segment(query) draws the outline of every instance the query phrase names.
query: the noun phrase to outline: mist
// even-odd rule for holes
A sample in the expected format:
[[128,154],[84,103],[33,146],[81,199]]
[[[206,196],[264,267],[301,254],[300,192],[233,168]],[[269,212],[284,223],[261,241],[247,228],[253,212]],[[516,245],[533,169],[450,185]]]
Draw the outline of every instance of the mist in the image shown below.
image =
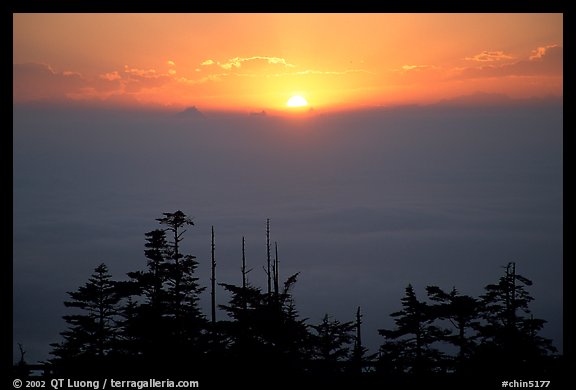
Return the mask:
[[[484,286],[497,281],[507,263],[515,260],[518,272],[533,280],[533,314],[548,321],[542,332],[562,351],[563,173],[563,105],[561,104],[453,107],[448,105],[383,109],[289,117],[207,112],[202,116],[184,116],[169,112],[13,106],[13,168],[14,360],[19,358],[16,342],[23,343],[30,363],[47,359],[51,342],[59,341],[64,322],[66,291],[76,290],[98,264],[105,261],[116,279],[125,279],[126,272],[145,268],[144,233],[159,227],[156,217],[180,209],[193,218],[195,225],[185,234],[184,249],[198,257],[200,282],[209,285],[210,227],[215,226],[218,282],[237,283],[241,281],[241,237],[245,236],[250,283],[265,285],[266,219],[271,218],[271,239],[278,242],[281,280],[301,271],[295,290],[296,307],[309,323],[318,323],[326,312],[343,321],[351,321],[358,306],[363,307],[365,344],[374,352],[383,340],[376,330],[394,325],[388,314],[399,309],[405,286],[411,282],[420,298],[425,298],[425,287],[432,284],[479,296]],[[228,296],[219,287],[216,302],[226,304]],[[203,293],[203,311],[208,314],[209,294]]]

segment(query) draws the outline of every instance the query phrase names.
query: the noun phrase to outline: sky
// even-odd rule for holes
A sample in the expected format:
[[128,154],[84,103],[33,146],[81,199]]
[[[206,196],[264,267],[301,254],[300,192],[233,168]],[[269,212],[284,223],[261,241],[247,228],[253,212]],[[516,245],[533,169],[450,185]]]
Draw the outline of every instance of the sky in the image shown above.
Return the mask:
[[[301,271],[294,292],[298,311],[312,323],[319,323],[326,312],[342,321],[352,321],[359,305],[364,313],[363,339],[373,352],[382,341],[376,329],[394,326],[389,314],[399,309],[405,287],[411,282],[420,298],[425,298],[425,286],[434,284],[478,297],[486,284],[497,282],[509,260],[517,262],[517,271],[532,280],[533,314],[548,321],[542,334],[562,348],[563,178],[562,15],[554,14],[391,14],[253,14],[133,14],[111,15],[15,14],[14,18],[13,85],[13,324],[14,359],[19,359],[17,342],[24,344],[30,362],[43,361],[64,327],[66,293],[82,285],[99,262],[106,262],[116,279],[125,279],[126,272],[145,268],[144,233],[159,227],[154,219],[178,208],[195,219],[184,240],[185,249],[198,257],[200,282],[209,285],[210,227],[215,226],[219,281],[240,284],[241,240],[245,235],[250,281],[265,287],[266,219],[271,218],[271,239],[278,242],[282,278]],[[289,108],[285,103],[294,95],[305,97],[309,107]],[[226,303],[225,291],[217,289],[218,303]],[[210,298],[205,292],[200,303],[207,310]]]
[[193,106],[215,110],[281,110],[293,94],[303,95],[315,109],[332,110],[416,103],[429,103],[475,92],[504,93],[517,99],[562,94],[563,26],[562,14],[534,14],[14,14],[14,102],[28,102],[36,100],[96,105],[129,106],[141,105],[174,108]]

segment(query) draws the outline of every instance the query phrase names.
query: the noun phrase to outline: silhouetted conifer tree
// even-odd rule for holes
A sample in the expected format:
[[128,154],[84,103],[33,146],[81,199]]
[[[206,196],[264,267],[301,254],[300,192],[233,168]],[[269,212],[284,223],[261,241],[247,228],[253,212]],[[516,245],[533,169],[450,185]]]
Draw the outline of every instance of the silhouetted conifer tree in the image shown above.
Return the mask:
[[248,284],[244,287],[221,283],[224,288],[231,293],[230,303],[226,305],[218,305],[234,320],[227,323],[227,333],[230,338],[230,358],[235,362],[236,370],[242,370],[251,367],[258,367],[268,373],[293,372],[302,371],[308,358],[309,344],[309,334],[304,320],[300,319],[294,305],[290,290],[296,281],[297,274],[290,277],[284,284],[284,290],[278,294],[278,300],[272,295]]
[[426,288],[429,299],[437,304],[429,306],[431,318],[436,318],[442,320],[446,320],[452,325],[453,330],[442,339],[454,345],[458,348],[457,363],[459,370],[470,357],[475,347],[474,336],[475,338],[475,329],[478,325],[480,304],[475,298],[465,295],[460,295],[454,287],[449,293],[444,291],[437,286],[428,286]]
[[125,283],[119,283],[122,293],[126,300],[123,312],[122,333],[124,342],[125,354],[134,356],[141,355],[146,359],[150,361],[163,356],[167,353],[165,339],[172,332],[166,316],[171,301],[167,286],[168,280],[168,266],[171,254],[164,230],[156,229],[145,234],[145,248],[144,253],[147,260],[147,269],[143,271],[128,272],[130,281]]
[[296,309],[295,304],[291,291],[297,281],[299,272],[289,277],[284,283],[283,290],[271,304],[276,307],[276,321],[277,325],[273,325],[271,330],[275,331],[272,340],[277,349],[276,353],[280,354],[280,361],[284,363],[282,369],[288,373],[293,372],[297,373],[302,372],[306,369],[306,363],[310,357],[310,334],[306,323],[306,319],[301,319]]
[[327,313],[323,318],[321,324],[309,326],[316,332],[311,337],[313,347],[312,356],[317,362],[315,369],[318,373],[327,374],[339,372],[343,372],[344,368],[343,365],[351,356],[351,350],[350,345],[354,339],[353,332],[356,325],[352,322],[341,323],[339,320],[330,320]]
[[167,286],[169,302],[165,316],[173,321],[172,327],[176,351],[180,349],[188,354],[194,353],[190,348],[199,343],[202,330],[205,326],[205,319],[198,307],[199,295],[205,288],[200,287],[195,273],[198,263],[195,256],[181,254],[180,244],[186,231],[185,227],[193,224],[192,220],[179,210],[173,213],[164,213],[164,217],[156,220],[166,227],[166,231],[172,235],[172,239],[168,241],[168,250],[170,261],[166,263]]
[[78,370],[88,370],[97,362],[103,363],[106,357],[110,353],[116,337],[116,322],[120,297],[105,264],[100,264],[84,286],[79,287],[77,291],[69,292],[70,300],[64,302],[65,307],[77,309],[76,314],[64,315],[64,319],[68,325],[68,329],[61,333],[64,339],[61,343],[51,344],[54,348],[51,354],[56,357],[51,361],[56,368],[65,371],[69,368],[74,367]]
[[367,355],[368,349],[364,347],[361,336],[362,320],[361,308],[358,306],[356,314],[356,320],[353,325],[356,333],[354,340],[354,347],[353,349],[351,371],[357,373],[362,373],[367,362],[372,362],[376,355],[377,354]]
[[516,273],[516,264],[512,262],[505,267],[505,275],[500,278],[498,284],[490,284],[485,287],[485,294],[481,296],[481,314],[484,322],[478,326],[479,335],[481,342],[478,348],[476,361],[490,369],[507,373],[514,372],[525,372],[529,370],[536,370],[543,367],[543,363],[547,355],[555,351],[551,341],[538,335],[546,320],[534,319],[529,308],[529,304],[533,299],[526,289],[532,285],[532,281]]
[[[164,227],[145,234],[146,270],[127,273],[130,279],[125,282],[113,281],[105,264],[98,265],[85,285],[68,294],[71,299],[63,303],[75,312],[63,317],[69,327],[62,334],[64,341],[53,344],[51,363],[55,374],[93,374],[97,371],[119,369],[118,373],[128,374],[149,370],[154,373],[181,373],[193,367],[198,373],[208,369],[221,369],[230,374],[260,371],[268,375],[308,373],[333,374],[352,373],[361,374],[372,358],[362,344],[361,330],[362,316],[358,307],[356,321],[342,323],[325,316],[320,324],[308,326],[298,314],[291,291],[297,280],[298,273],[291,276],[280,287],[278,249],[275,241],[275,258],[272,264],[270,254],[270,223],[266,225],[267,263],[264,269],[267,275],[266,292],[251,285],[247,279],[245,240],[242,236],[242,281],[240,286],[220,283],[230,294],[229,304],[220,306],[232,320],[216,321],[216,268],[214,228],[211,237],[211,324],[207,321],[197,305],[202,290],[194,273],[198,265],[195,257],[183,253],[181,245],[186,227],[194,224],[182,211],[176,211],[156,220]],[[407,286],[400,311],[392,313],[396,326],[393,330],[379,329],[386,341],[380,346],[377,372],[397,378],[412,374],[418,377],[431,373],[446,372],[450,358],[436,348],[439,342],[449,342],[458,348],[457,365],[449,367],[462,372],[517,374],[549,373],[555,349],[549,340],[538,335],[546,321],[534,318],[528,306],[533,299],[527,291],[532,282],[516,272],[516,263],[509,263],[497,284],[488,284],[479,300],[459,293],[455,288],[448,293],[436,286],[426,288],[431,305],[418,300],[411,285]],[[13,369],[25,375],[24,349],[19,345],[22,359]],[[441,329],[448,324],[454,329]]]
[[147,271],[128,272],[128,276],[132,279],[134,291],[138,294],[144,294],[147,303],[153,312],[159,316],[162,315],[167,303],[168,295],[165,285],[167,281],[167,264],[170,254],[164,230],[157,229],[144,234],[146,240],[144,253],[147,260]]
[[197,305],[199,293],[204,290],[198,284],[198,278],[194,276],[194,272],[198,264],[194,255],[183,255],[180,250],[180,244],[183,239],[183,234],[186,232],[185,227],[189,225],[194,225],[192,220],[179,210],[173,213],[164,213],[164,217],[156,220],[162,225],[166,226],[165,230],[172,234],[172,239],[168,241],[168,245],[167,250],[171,261],[166,263],[166,271],[169,295],[171,302],[171,312],[168,314],[174,317],[178,321],[187,317],[200,315]]
[[395,318],[396,330],[378,329],[380,335],[384,336],[387,340],[381,347],[381,357],[395,360],[379,362],[381,366],[397,367],[400,373],[410,373],[418,375],[439,370],[438,363],[441,359],[443,354],[433,347],[434,343],[443,339],[446,333],[433,324],[434,319],[431,315],[427,304],[418,300],[412,286],[408,285],[405,296],[401,299],[403,310],[390,314]]
[[128,295],[123,306],[119,312],[120,319],[117,323],[118,329],[118,337],[115,343],[116,353],[120,358],[134,358],[143,352],[143,335],[139,327],[139,320],[141,320],[138,310],[139,308],[135,301],[132,298],[132,296]]
[[206,320],[198,306],[199,295],[204,289],[199,286],[195,271],[198,265],[195,256],[182,254],[181,245],[186,226],[194,224],[182,211],[171,212],[156,220],[166,229],[156,229],[146,234],[145,255],[147,259],[147,270],[127,273],[131,280],[123,285],[125,296],[131,296],[134,302],[131,308],[126,307],[124,317],[129,318],[129,323],[124,328],[124,339],[133,341],[127,345],[137,349],[125,351],[129,355],[137,355],[147,363],[162,370],[172,366],[175,372],[178,365],[185,365],[200,359],[207,347],[207,340],[205,336]]

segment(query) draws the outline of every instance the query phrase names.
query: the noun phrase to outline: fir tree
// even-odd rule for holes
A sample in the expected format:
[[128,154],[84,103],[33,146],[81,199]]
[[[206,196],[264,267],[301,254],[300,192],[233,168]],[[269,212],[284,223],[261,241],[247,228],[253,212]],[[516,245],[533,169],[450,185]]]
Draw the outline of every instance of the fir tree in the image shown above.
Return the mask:
[[343,372],[343,367],[342,363],[348,360],[351,354],[351,344],[354,339],[353,332],[356,324],[350,322],[342,323],[335,319],[331,321],[327,313],[323,318],[321,324],[309,326],[316,332],[312,336],[313,353],[312,357],[318,362],[317,369],[320,373],[328,373]]
[[392,357],[397,360],[390,362],[381,362],[381,365],[389,364],[400,368],[400,372],[416,374],[416,375],[436,371],[438,367],[437,362],[442,358],[442,353],[433,347],[434,343],[443,339],[446,333],[433,324],[433,318],[430,314],[428,305],[418,300],[412,286],[408,285],[405,296],[401,300],[403,309],[390,315],[395,318],[396,330],[379,329],[378,332],[388,340],[381,346],[382,356]]
[[460,369],[470,357],[475,347],[474,339],[475,335],[475,329],[478,325],[480,304],[475,298],[466,295],[462,295],[454,288],[448,293],[437,286],[428,286],[426,288],[429,299],[437,304],[430,306],[431,317],[442,320],[446,320],[452,325],[453,330],[442,339],[458,347],[457,364]]
[[61,333],[64,339],[61,343],[51,344],[54,348],[51,354],[56,357],[51,360],[55,367],[65,370],[68,367],[81,365],[86,369],[90,368],[90,363],[97,361],[103,362],[111,352],[116,338],[116,323],[120,298],[114,282],[111,277],[105,264],[100,264],[84,286],[79,287],[77,291],[68,292],[70,300],[64,302],[65,307],[77,309],[75,314],[65,315],[64,319],[68,325],[68,329]]
[[477,360],[481,365],[490,367],[490,369],[505,372],[523,372],[527,370],[538,370],[542,368],[547,356],[555,351],[551,341],[538,335],[546,321],[541,319],[535,319],[531,313],[529,305],[533,298],[526,289],[533,284],[528,278],[516,273],[516,263],[510,262],[505,268],[505,273],[499,280],[497,284],[490,284],[485,287],[485,294],[481,296],[481,315],[485,322],[477,326],[481,343],[477,352]]
[[133,356],[141,355],[151,361],[167,353],[165,349],[165,338],[172,332],[165,314],[169,313],[170,296],[167,288],[168,278],[168,264],[170,260],[170,252],[165,231],[160,229],[156,229],[145,234],[145,247],[144,254],[147,259],[147,268],[143,271],[128,272],[129,282],[119,284],[125,300],[122,329],[124,353]]
[[232,294],[228,305],[218,305],[234,320],[226,323],[230,346],[230,357],[234,362],[236,369],[240,370],[250,367],[257,366],[269,373],[292,372],[303,372],[304,364],[308,358],[309,335],[304,319],[300,319],[292,298],[290,291],[296,281],[297,274],[290,277],[284,284],[284,289],[277,297],[249,284],[244,287],[223,283],[219,284]]
[[173,213],[164,213],[162,218],[156,220],[166,228],[154,230],[146,234],[145,255],[147,259],[147,268],[143,271],[127,273],[131,280],[124,284],[126,294],[132,301],[132,307],[125,307],[126,324],[123,336],[125,340],[133,340],[127,344],[136,349],[125,351],[128,355],[138,355],[150,364],[162,368],[172,367],[175,372],[177,366],[196,361],[201,358],[207,347],[207,341],[205,336],[206,320],[198,306],[199,294],[204,290],[199,285],[195,272],[198,264],[194,256],[182,253],[181,245],[186,228],[194,223],[181,210]]

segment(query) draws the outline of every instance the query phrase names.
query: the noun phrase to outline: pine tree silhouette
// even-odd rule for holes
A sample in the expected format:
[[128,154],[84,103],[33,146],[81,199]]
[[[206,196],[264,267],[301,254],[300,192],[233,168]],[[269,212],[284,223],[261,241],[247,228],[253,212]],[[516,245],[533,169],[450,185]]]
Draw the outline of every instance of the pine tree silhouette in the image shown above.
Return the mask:
[[475,336],[475,329],[479,323],[479,317],[480,303],[474,298],[466,295],[462,295],[454,288],[448,293],[437,286],[427,286],[426,289],[429,299],[437,303],[429,307],[432,318],[442,320],[447,320],[453,326],[453,331],[443,337],[443,340],[455,345],[458,349],[458,353],[455,366],[453,369],[462,370],[476,347],[474,340]]
[[309,357],[309,335],[304,319],[300,319],[292,298],[290,290],[296,282],[297,273],[288,278],[284,285],[283,291],[279,293],[277,297],[249,284],[245,287],[223,283],[219,284],[232,294],[228,305],[219,305],[234,321],[227,322],[226,327],[230,342],[229,353],[235,370],[242,371],[256,366],[270,374],[275,373],[302,372]]
[[396,330],[378,329],[379,334],[385,337],[386,341],[381,347],[381,359],[393,359],[389,361],[380,361],[381,366],[397,367],[399,373],[408,373],[419,375],[436,371],[443,354],[432,345],[445,337],[447,332],[442,330],[433,324],[434,319],[431,315],[427,304],[418,300],[412,286],[408,284],[405,295],[401,300],[403,309],[390,315],[395,318]]
[[56,357],[50,361],[57,371],[66,372],[70,370],[76,372],[82,372],[94,370],[98,364],[105,365],[107,356],[111,353],[116,337],[116,320],[120,298],[117,292],[115,284],[112,280],[106,264],[100,264],[89,279],[87,283],[76,291],[68,293],[70,300],[64,302],[65,307],[77,309],[77,314],[63,316],[68,325],[68,329],[61,333],[64,339],[61,343],[50,344],[54,348],[51,353]]
[[169,311],[170,297],[167,286],[168,280],[168,264],[170,260],[170,252],[165,230],[157,229],[145,234],[145,247],[144,254],[147,259],[147,269],[143,271],[128,272],[129,282],[119,283],[122,295],[126,299],[122,314],[124,318],[122,325],[122,330],[124,354],[131,356],[141,356],[148,361],[152,362],[165,354],[165,338],[171,331],[166,315]]
[[351,356],[351,345],[354,339],[353,333],[355,329],[355,324],[351,322],[342,323],[335,319],[331,321],[327,313],[323,318],[321,323],[317,325],[309,325],[315,332],[311,337],[313,349],[313,357],[317,362],[315,369],[315,373],[328,374],[340,373],[344,371],[344,364]]
[[[395,329],[378,329],[379,334],[385,337],[376,363],[362,343],[362,315],[358,306],[355,321],[342,323],[325,315],[320,324],[310,325],[299,314],[292,295],[299,273],[292,275],[281,286],[277,242],[273,263],[270,254],[270,231],[267,219],[267,254],[265,270],[268,279],[264,290],[251,284],[247,277],[245,240],[242,236],[241,281],[239,285],[218,282],[230,295],[228,303],[217,307],[227,314],[227,319],[216,320],[215,238],[213,228],[211,238],[211,322],[207,320],[197,304],[202,291],[195,273],[198,263],[194,256],[182,253],[181,243],[187,226],[193,226],[192,220],[179,210],[156,220],[164,227],[145,233],[146,269],[128,273],[129,281],[113,281],[105,263],[97,266],[87,282],[69,295],[70,299],[63,303],[74,312],[63,317],[69,327],[61,333],[64,341],[53,344],[51,367],[54,375],[126,375],[142,373],[172,375],[184,372],[208,376],[212,382],[224,383],[236,374],[243,378],[256,369],[265,375],[257,375],[267,387],[275,384],[261,378],[271,376],[291,377],[301,375],[317,379],[319,385],[337,384],[340,379],[370,379],[393,384],[408,380],[421,384],[421,379],[442,378],[455,372],[482,376],[502,374],[530,375],[551,375],[560,365],[551,342],[538,334],[546,321],[534,317],[528,307],[533,298],[527,291],[533,282],[516,272],[516,263],[509,263],[498,283],[486,285],[484,294],[478,299],[460,294],[454,287],[449,293],[436,286],[426,286],[429,303],[418,299],[412,285],[408,285],[401,301],[402,309],[391,314],[395,322]],[[21,346],[21,362],[13,367],[15,372],[25,376],[29,372]],[[456,357],[439,350],[440,344],[456,346]],[[339,379],[333,382],[326,380],[332,376]],[[213,375],[219,371],[231,376]],[[366,367],[376,367],[373,373]]]
[[181,245],[186,226],[194,225],[192,220],[179,210],[173,213],[163,213],[163,217],[156,220],[166,229],[157,229],[145,234],[146,240],[144,253],[147,259],[147,269],[143,271],[129,272],[130,282],[120,283],[126,303],[133,302],[124,308],[123,345],[129,349],[124,351],[125,355],[138,357],[132,364],[142,364],[159,372],[177,372],[178,368],[184,365],[195,364],[203,357],[208,347],[208,339],[206,333],[207,321],[198,306],[199,296],[204,289],[199,284],[195,272],[198,265],[195,256],[181,253]]
[[485,294],[481,296],[481,315],[484,320],[477,328],[481,342],[478,348],[476,356],[476,363],[484,369],[493,372],[537,372],[542,370],[549,354],[556,351],[551,341],[538,335],[546,320],[534,319],[529,308],[529,303],[534,299],[526,289],[533,284],[528,278],[516,273],[516,265],[513,261],[505,267],[505,275],[500,278],[498,284],[490,284],[485,287]]

